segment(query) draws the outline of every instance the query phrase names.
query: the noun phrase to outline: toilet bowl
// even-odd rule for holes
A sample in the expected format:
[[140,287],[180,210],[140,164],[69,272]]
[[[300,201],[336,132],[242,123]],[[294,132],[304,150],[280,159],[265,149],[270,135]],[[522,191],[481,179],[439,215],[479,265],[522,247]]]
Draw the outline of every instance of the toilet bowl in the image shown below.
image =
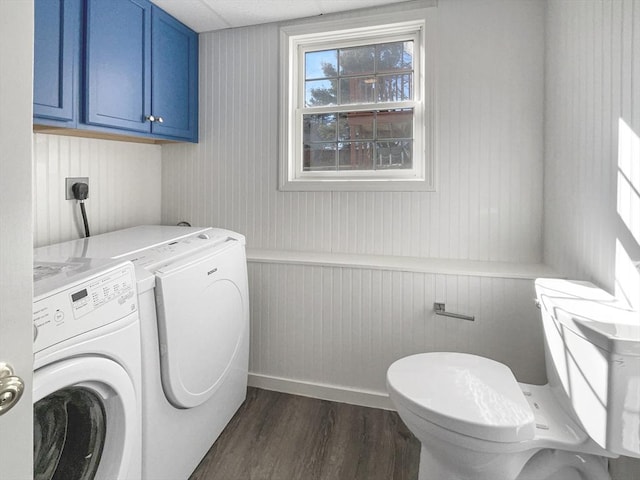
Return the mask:
[[640,329],[638,314],[621,305],[591,284],[548,279],[535,281],[541,308],[545,337],[545,353],[548,384],[541,386],[518,383],[510,369],[497,361],[471,354],[444,352],[423,353],[399,359],[390,366],[387,373],[387,387],[390,398],[401,418],[421,443],[419,480],[610,480],[607,467],[607,458],[625,455],[640,457]]
[[[528,467],[532,480],[551,480],[563,470],[577,470],[581,476],[575,476],[576,480],[609,480],[603,457],[608,453],[592,441],[579,425],[559,408],[549,387],[519,384],[508,367],[498,362],[474,355],[444,352],[415,355],[403,358],[392,364],[387,373],[387,386],[390,397],[401,418],[422,444],[419,480],[525,480],[529,460],[550,470],[545,478],[532,465]],[[546,462],[532,461],[544,449],[555,452],[553,456],[545,456]],[[565,472],[563,480],[571,480],[570,474]],[[582,460],[576,463],[575,455],[579,455]]]

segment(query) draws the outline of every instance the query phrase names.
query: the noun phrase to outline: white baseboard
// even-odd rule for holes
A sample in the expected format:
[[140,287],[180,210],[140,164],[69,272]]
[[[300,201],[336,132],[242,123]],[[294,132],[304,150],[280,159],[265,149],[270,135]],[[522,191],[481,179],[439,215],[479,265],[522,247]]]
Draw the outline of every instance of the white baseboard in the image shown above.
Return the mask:
[[332,385],[314,383],[253,373],[249,373],[248,384],[251,386],[264,389],[332,401],[374,408],[378,408],[388,410],[395,410],[387,394],[378,392],[353,389]]

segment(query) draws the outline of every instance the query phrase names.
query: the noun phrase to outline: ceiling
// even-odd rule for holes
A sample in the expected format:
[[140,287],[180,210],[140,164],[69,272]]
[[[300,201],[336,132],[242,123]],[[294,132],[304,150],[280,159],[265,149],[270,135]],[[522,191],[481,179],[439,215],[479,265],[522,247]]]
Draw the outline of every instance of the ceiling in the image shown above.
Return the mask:
[[301,18],[377,6],[399,3],[407,0],[152,0],[152,2],[197,32],[202,32]]

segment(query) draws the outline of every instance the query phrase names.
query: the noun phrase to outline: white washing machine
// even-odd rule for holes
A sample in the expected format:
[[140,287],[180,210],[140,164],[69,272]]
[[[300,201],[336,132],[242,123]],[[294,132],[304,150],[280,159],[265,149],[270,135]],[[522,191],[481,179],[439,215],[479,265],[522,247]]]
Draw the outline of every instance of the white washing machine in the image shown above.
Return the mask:
[[143,395],[143,478],[150,480],[178,480],[188,478],[242,403],[246,397],[249,347],[249,308],[245,240],[242,235],[223,229],[182,227],[140,226],[49,247],[49,255],[57,256],[64,255],[83,258],[108,257],[131,260],[136,265],[142,336]]
[[36,261],[34,265],[34,292],[33,315],[34,337],[34,479],[39,480],[61,479],[132,480],[141,478],[141,366],[139,313],[134,268],[131,262],[120,260],[83,260],[77,261]]

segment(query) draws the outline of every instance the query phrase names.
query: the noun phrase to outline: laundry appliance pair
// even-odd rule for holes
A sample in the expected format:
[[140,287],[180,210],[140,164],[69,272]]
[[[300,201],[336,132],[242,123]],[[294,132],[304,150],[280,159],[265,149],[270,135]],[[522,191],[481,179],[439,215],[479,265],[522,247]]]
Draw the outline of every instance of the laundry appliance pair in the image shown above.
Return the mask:
[[224,229],[162,226],[140,226],[41,248],[36,251],[37,260],[66,258],[79,262],[100,258],[131,262],[135,268],[137,297],[140,321],[141,371],[142,479],[171,480],[188,478],[245,399],[248,373],[249,327],[249,309],[245,238],[241,235]]

